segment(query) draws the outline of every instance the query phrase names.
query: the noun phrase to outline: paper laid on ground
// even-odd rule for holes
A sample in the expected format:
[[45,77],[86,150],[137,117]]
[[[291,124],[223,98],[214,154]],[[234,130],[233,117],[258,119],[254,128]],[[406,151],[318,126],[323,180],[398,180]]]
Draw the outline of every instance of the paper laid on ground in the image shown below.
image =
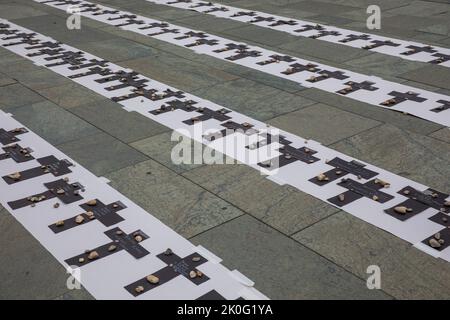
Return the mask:
[[305,87],[317,88],[335,94],[343,96],[373,105],[413,115],[446,126],[450,126],[450,97],[448,96],[384,80],[378,77],[368,76],[345,70],[263,49],[212,35],[152,19],[85,1],[51,0],[34,0],[34,1],[66,11],[74,6],[78,7],[82,16],[99,21],[133,32],[193,50],[197,53],[207,55],[293,81]]
[[[353,158],[315,142],[277,129],[239,113],[171,87],[82,51],[0,19],[0,46],[70,79],[87,88],[116,102],[128,111],[135,111],[196,141],[267,174],[274,182],[293,186],[407,241],[429,254],[450,261],[450,226],[449,222],[450,198],[448,193],[441,192]],[[133,260],[138,257],[154,261],[154,255],[145,255],[147,250],[157,255],[158,270],[163,268],[160,279],[177,279],[163,287],[175,288],[180,282],[200,294],[207,285],[210,290],[216,282],[206,282],[197,288],[188,282],[203,281],[207,278],[180,277],[164,267],[181,263],[185,272],[196,266],[182,258],[192,253],[189,244],[181,245],[181,238],[110,188],[102,184],[83,169],[62,163],[53,166],[54,160],[43,160],[43,169],[52,173],[41,176],[39,168],[31,170],[36,165],[23,162],[25,153],[7,149],[8,155],[0,163],[4,177],[2,184],[2,203],[44,243],[59,260],[81,265],[88,271],[110,260],[93,258],[94,262],[84,267],[91,252],[83,253],[83,248],[101,246],[96,251],[101,255],[110,255],[108,242],[119,240],[122,251],[110,259],[118,259],[138,270],[129,275],[120,275],[120,286],[127,285],[128,294],[144,286],[143,297],[152,298],[167,297],[168,291],[154,289],[147,293],[148,282],[135,276],[157,271]],[[13,129],[18,123],[6,126],[7,121],[0,129],[0,142],[4,145],[15,143],[25,135]],[[60,215],[52,213],[51,201],[44,201],[50,198],[58,199],[67,204],[74,203],[74,207],[63,207]],[[70,176],[70,182],[80,182],[82,186],[77,187],[50,175],[69,170],[78,173]],[[234,295],[221,287],[220,279],[215,290],[228,299],[237,298],[237,283],[230,281],[229,285],[235,288]],[[101,291],[94,279],[88,278],[87,287],[103,298],[113,290]],[[96,197],[101,208],[108,207],[107,215],[103,209],[99,213],[85,201]],[[93,215],[98,221],[79,226],[76,220],[82,212],[94,212],[81,215],[87,222]],[[33,204],[45,209],[40,221],[36,220]],[[37,148],[34,141],[20,141],[21,148]],[[210,263],[197,268],[210,278],[214,273],[209,274]],[[163,255],[164,247],[172,247],[177,255]],[[65,156],[55,150],[49,153],[61,161]],[[66,194],[76,192],[84,197],[82,201]],[[180,295],[188,294],[197,297],[192,291],[174,290]],[[120,227],[125,240],[118,239],[116,227]],[[83,230],[85,236],[93,232],[92,239],[82,236],[75,230]],[[151,241],[164,234],[168,241]],[[109,276],[118,270],[114,267],[104,272]],[[143,240],[138,246],[133,240],[137,235]],[[148,216],[148,222],[140,221],[141,216]],[[86,188],[86,194],[77,192]],[[122,204],[133,210],[124,210]],[[96,183],[94,188],[87,188]]]
[[368,33],[364,33],[322,24],[317,24],[310,21],[295,19],[221,4],[207,1],[195,0],[146,0],[146,1],[162,5],[165,5],[177,8],[190,10],[218,17],[253,24],[262,27],[285,32],[295,36],[311,38],[376,52],[397,57],[408,60],[424,62],[446,67],[450,67],[450,49],[436,46],[432,46],[421,43],[396,39]]

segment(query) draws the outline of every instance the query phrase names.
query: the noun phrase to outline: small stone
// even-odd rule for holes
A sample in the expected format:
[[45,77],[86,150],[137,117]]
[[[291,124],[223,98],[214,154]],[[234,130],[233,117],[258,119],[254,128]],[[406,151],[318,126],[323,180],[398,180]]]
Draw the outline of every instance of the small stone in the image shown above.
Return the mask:
[[80,263],[84,263],[85,261],[85,259],[83,258],[79,258],[78,262]]
[[64,226],[64,221],[62,220],[58,221],[55,223],[55,226],[59,227]]
[[153,284],[157,284],[159,283],[159,279],[158,277],[153,275],[150,275],[146,277],[146,279],[149,283]]
[[404,189],[403,194],[408,195],[410,194],[410,191],[409,190],[405,190]]
[[341,175],[342,173],[343,172],[339,170],[334,173],[337,175]]
[[113,206],[113,208],[117,208],[120,206],[118,204],[114,203]]
[[116,235],[122,235],[123,233],[123,231],[119,230],[117,230],[116,233]]
[[83,223],[85,219],[82,215],[78,215],[77,217],[76,215],[75,221],[78,225],[79,224]]
[[397,206],[399,207],[395,207],[394,210],[396,212],[400,214],[406,214],[408,212],[408,208],[403,206]]
[[90,260],[94,260],[98,258],[99,256],[99,254],[95,251],[93,251],[89,253],[88,258]]
[[198,262],[202,259],[201,258],[196,256],[197,257],[193,257],[192,260],[194,262]]
[[97,204],[97,200],[95,199],[91,200],[89,200],[89,201],[85,203],[90,206],[95,206]]
[[320,174],[316,177],[318,181],[327,181],[330,179],[324,174],[322,173]]
[[135,288],[135,292],[138,293],[142,293],[144,291],[144,287],[142,286],[138,286]]
[[372,200],[377,201],[379,200],[379,197],[375,195],[372,197]]
[[166,250],[164,253],[166,256],[172,255],[173,253],[171,249],[169,248],[167,249]]
[[432,238],[429,241],[429,245],[433,248],[440,248],[441,246],[441,245],[436,239]]
[[344,194],[340,194],[338,197],[341,202],[343,202],[345,199],[345,195]]
[[442,217],[442,221],[446,223],[447,221],[448,223],[448,218],[444,217]]
[[55,192],[60,195],[62,194],[65,194],[65,191],[63,189],[59,189]]
[[441,238],[441,234],[440,233],[436,233],[434,236],[434,237],[436,240],[440,240]]
[[450,207],[450,201],[446,201],[444,204],[444,206],[449,207]]
[[201,271],[197,270],[196,273],[197,277],[202,277],[203,275],[203,273]]
[[443,239],[441,239],[437,241],[441,244],[444,244],[445,242],[445,240]]
[[108,248],[108,251],[111,252],[116,250],[117,248],[118,247],[114,245],[110,245]]
[[137,235],[134,237],[135,241],[139,242],[143,241],[143,237],[141,235]]
[[21,176],[22,175],[18,172],[16,172],[7,176],[9,177],[9,178],[14,180],[15,181],[20,180]]
[[58,203],[56,203],[52,206],[55,208],[59,208],[60,204]]
[[66,182],[69,182],[69,178],[68,177],[64,177],[64,179],[62,179]]
[[192,279],[197,277],[197,272],[196,271],[192,271],[189,273],[189,277]]
[[387,182],[379,179],[375,179],[375,183],[378,184],[382,185],[384,188],[388,188],[390,187],[390,183]]
[[86,214],[85,215],[89,218],[94,217],[94,213],[92,211],[88,211],[84,213]]

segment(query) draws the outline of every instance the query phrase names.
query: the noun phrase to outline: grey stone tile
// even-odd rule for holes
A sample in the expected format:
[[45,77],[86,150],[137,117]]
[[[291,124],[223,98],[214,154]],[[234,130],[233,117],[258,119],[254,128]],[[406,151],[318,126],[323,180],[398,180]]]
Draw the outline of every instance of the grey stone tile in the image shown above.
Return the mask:
[[444,4],[436,3],[428,1],[415,1],[408,5],[396,8],[389,10],[391,14],[392,13],[400,14],[418,17],[426,17],[433,16],[439,14],[443,12],[448,12],[449,8],[448,9],[448,4]]
[[441,140],[450,144],[450,128],[443,128],[439,130],[429,135],[432,137]]
[[34,132],[50,143],[55,145],[78,139],[84,137],[100,132],[98,129],[56,105],[48,101],[43,101],[18,108],[14,110],[14,117],[23,124],[30,128]]
[[245,25],[239,27],[223,31],[222,34],[226,35],[230,35],[242,39],[249,40],[271,46],[277,46],[294,41],[298,38],[297,37],[284,32],[282,32],[266,28],[259,27],[254,25]]
[[65,293],[53,299],[56,300],[94,300],[94,298],[86,289],[82,288],[80,289],[76,289],[68,291]]
[[238,77],[218,69],[202,65],[202,64],[183,59],[179,57],[165,53],[160,53],[150,59],[145,58],[123,61],[121,65],[142,73],[151,78],[169,85],[176,87],[177,89],[184,90],[191,92],[196,89],[213,85],[219,83],[237,79]]
[[362,117],[358,115],[347,112],[334,107],[319,103],[305,108],[301,110],[289,113],[270,120],[270,124],[281,129],[308,139],[312,139],[320,142],[324,144],[330,144],[332,143],[379,125],[380,123],[377,121]]
[[194,91],[194,94],[241,113],[259,120],[265,120],[293,111],[298,110],[314,103],[304,98],[298,99],[298,96],[252,81],[245,79],[240,79],[220,84],[215,86]]
[[435,131],[443,126],[416,117],[386,109],[377,107],[342,96],[316,89],[309,89],[301,92],[299,94],[309,99],[324,103],[362,116],[368,118],[381,122],[387,123],[402,129],[426,135]]
[[315,39],[305,38],[297,38],[297,40],[284,44],[279,46],[280,50],[289,50],[290,53],[297,54],[295,55],[306,59],[310,59],[317,62],[317,58],[333,62],[341,62],[359,60],[372,55],[372,53],[368,51],[332,43]]
[[382,125],[332,145],[332,148],[367,162],[429,186],[448,192],[450,191],[450,186],[448,178],[450,174],[450,144],[441,141],[433,138],[405,131],[389,125]]
[[332,3],[326,3],[318,1],[303,1],[295,3],[289,5],[289,8],[292,10],[312,12],[323,14],[327,14],[331,12],[338,14],[354,10],[354,7],[350,6]]
[[0,63],[2,66],[11,63],[19,61],[26,61],[25,59],[14,53],[2,47],[0,47]]
[[79,163],[95,174],[100,176],[149,159],[139,152],[116,139],[104,133],[99,133],[58,145],[58,149],[65,153]]
[[333,264],[289,238],[249,216],[245,215],[191,239],[195,244],[199,244],[210,250],[223,259],[223,264],[232,269],[237,269],[256,283],[256,288],[272,299],[384,299],[388,297],[381,292],[371,291],[366,288],[365,282]]
[[137,141],[131,144],[132,147],[138,150],[154,160],[176,172],[181,173],[194,168],[201,166],[203,163],[194,164],[194,153],[199,151],[202,155],[205,147],[202,144],[191,142],[190,156],[191,160],[191,164],[185,163],[179,164],[175,164],[172,160],[171,156],[173,148],[180,142],[176,141],[172,141],[172,130],[158,135]]
[[45,11],[38,10],[25,4],[11,3],[0,3],[0,17],[6,19],[17,19],[25,17],[35,17],[39,16],[46,15]]
[[207,32],[213,33],[222,32],[229,29],[240,28],[246,25],[245,23],[241,22],[234,21],[229,19],[223,19],[208,15],[204,14],[205,15],[195,15],[176,20],[173,23],[184,26]]
[[18,107],[44,101],[46,99],[41,96],[33,91],[18,83],[13,84],[0,87],[0,107],[4,112],[9,112],[13,110]]
[[325,203],[290,186],[281,186],[268,180],[256,170],[245,165],[207,165],[182,174],[186,177],[215,194],[276,229],[288,235],[292,234],[338,211],[337,209]]
[[405,79],[412,80],[418,82],[428,84],[437,87],[446,89],[450,89],[450,74],[447,69],[449,68],[433,65],[428,65],[418,69],[409,71],[401,74],[400,77]]
[[2,73],[0,73],[0,87],[3,86],[5,86],[16,83],[16,80],[13,79],[9,77]]
[[191,237],[243,214],[240,210],[195,184],[152,160],[151,160],[108,174],[107,178],[111,180],[111,186],[127,196],[164,223],[185,237]]
[[363,278],[369,277],[366,271],[368,266],[373,265],[379,266],[381,270],[381,289],[398,299],[448,299],[450,295],[450,265],[444,261],[430,256],[413,247],[408,243],[390,234],[344,212],[340,212],[295,235],[294,238],[303,244],[339,265]]
[[167,127],[163,126],[158,123],[135,112],[129,112],[123,109],[121,105],[110,100],[101,101],[78,106],[70,109],[70,111],[91,124],[123,142],[128,143],[156,135],[169,130]]
[[0,247],[0,255],[2,262],[0,265],[0,299],[49,299],[57,295],[60,295],[67,291],[66,282],[68,276],[63,268],[52,256],[46,249],[41,246],[37,240],[30,234],[9,214],[0,214],[0,240],[2,244]]
[[40,94],[49,100],[55,103],[64,108],[71,108],[85,104],[104,101],[106,98],[76,83],[72,82],[65,85],[46,88],[35,90]]

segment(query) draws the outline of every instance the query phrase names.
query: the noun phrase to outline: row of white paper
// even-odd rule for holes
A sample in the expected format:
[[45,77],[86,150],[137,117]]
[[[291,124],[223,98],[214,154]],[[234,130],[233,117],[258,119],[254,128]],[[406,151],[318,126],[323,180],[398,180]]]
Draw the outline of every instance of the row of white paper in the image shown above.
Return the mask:
[[[316,39],[357,48],[363,48],[374,44],[373,41],[388,42],[393,42],[396,46],[384,46],[373,48],[365,48],[368,50],[380,53],[395,56],[404,59],[423,62],[431,62],[446,67],[450,67],[450,55],[450,49],[436,46],[431,46],[418,42],[401,40],[368,33],[364,33],[346,29],[316,23],[309,21],[296,19],[245,9],[209,2],[198,0],[146,0],[146,1],[162,5],[191,10],[221,18],[229,19],[241,22],[254,24],[258,26],[289,33],[289,34],[301,37],[312,37],[319,36]],[[364,38],[346,42],[341,42],[350,36],[369,36]],[[425,51],[417,50],[409,55],[404,54],[409,51],[414,47],[427,49]],[[437,54],[441,54],[449,57],[439,63]],[[314,27],[315,29],[298,32],[304,27]],[[320,32],[331,32],[336,34],[321,36]],[[260,18],[265,20],[258,21]]]
[[[413,115],[446,126],[450,126],[450,108],[438,112],[432,111],[443,106],[443,101],[450,103],[449,96],[389,81],[377,77],[365,75],[298,58],[293,57],[291,62],[281,61],[274,63],[263,65],[258,64],[259,62],[271,60],[274,55],[284,56],[284,54],[253,46],[247,46],[248,50],[260,52],[258,57],[248,57],[233,61],[234,63],[293,81],[305,87],[312,87],[332,93],[342,95],[337,92],[348,87],[348,82],[359,83],[366,81],[371,83],[378,89],[374,91],[362,90],[353,91],[345,95],[346,97],[377,106]],[[119,28],[185,47],[192,44],[201,39],[214,40],[218,42],[213,45],[200,45],[189,48],[200,54],[204,54],[227,61],[229,57],[239,54],[238,50],[232,50],[221,52],[216,52],[234,41],[200,32],[199,36],[191,35],[199,32],[194,30],[170,24],[166,26],[147,29],[141,28],[162,22],[141,16],[136,16],[129,12],[119,11],[111,13],[112,8],[94,4],[86,1],[46,0],[33,0],[63,10],[70,10],[74,3],[81,9],[82,16],[116,26],[129,22],[129,15],[134,16],[133,21],[141,21],[138,23],[132,22]],[[415,101],[408,99],[392,106],[382,105],[387,101],[395,97],[389,94],[394,91],[402,93],[408,93],[417,94],[426,101]],[[282,73],[295,64],[305,65],[314,64],[318,70],[309,70],[292,74]],[[322,77],[322,71],[335,72],[341,72],[347,77],[341,80],[331,77],[315,82],[310,82],[311,77]],[[162,32],[168,29],[177,29],[176,33],[168,32],[157,35],[150,34]],[[187,34],[191,34],[189,37],[182,39],[176,39]],[[108,9],[107,13],[101,12]],[[91,7],[95,5],[95,10]]]
[[[179,132],[228,156],[261,171],[261,167],[256,162],[276,158],[279,154],[279,143],[272,143],[257,149],[251,149],[244,147],[263,139],[260,135],[270,129],[271,133],[278,133],[290,141],[292,146],[298,148],[305,147],[318,152],[313,155],[321,160],[314,163],[306,163],[298,161],[283,167],[271,174],[269,178],[278,184],[289,184],[324,201],[345,192],[346,189],[338,185],[339,179],[321,187],[307,180],[334,168],[327,164],[327,159],[338,157],[347,161],[358,161],[351,157],[324,146],[317,142],[299,137],[284,131],[269,127],[263,123],[241,114],[230,110],[227,114],[233,122],[241,124],[246,123],[253,125],[256,132],[247,134],[237,133],[210,142],[203,137],[206,133],[223,129],[222,122],[212,119],[191,125],[185,124],[184,121],[203,114],[196,111],[187,112],[179,109],[156,115],[149,112],[159,109],[164,104],[177,99],[168,97],[158,101],[153,101],[142,96],[137,97],[119,102],[126,110],[134,111]],[[366,163],[366,168],[378,173],[377,178],[390,183],[391,187],[382,191],[393,196],[393,199],[383,204],[367,198],[363,198],[343,207],[345,211],[395,235],[411,243],[434,256],[450,261],[450,249],[439,251],[421,243],[421,241],[431,236],[444,227],[428,219],[438,211],[430,208],[404,222],[384,213],[384,210],[392,207],[408,199],[403,195],[399,195],[398,191],[405,187],[410,186],[420,191],[425,191],[428,187]],[[112,85],[121,84],[119,80],[102,84],[95,81],[107,76],[92,75],[74,79],[79,84],[109,98],[133,93],[135,88],[129,87],[123,89],[111,91],[104,89]],[[29,44],[19,44],[5,48],[33,61],[36,65],[44,66],[50,62],[45,60],[45,55],[30,58],[27,54],[40,51],[37,49],[25,49]],[[184,98],[178,100],[196,102],[195,107],[208,108],[212,110],[220,110],[224,107],[184,92]],[[174,91],[178,90],[156,81],[142,75],[137,75],[136,79],[145,79],[149,80],[144,89],[157,89],[157,94],[161,94],[168,89]],[[88,71],[87,69],[69,70],[70,64],[48,68],[53,71],[66,77]],[[108,62],[107,67],[113,71],[123,70],[129,72],[133,71]],[[20,32],[32,32],[19,26],[10,24],[10,29],[16,29]],[[38,34],[34,36],[42,42],[55,40]],[[69,51],[78,52],[76,48],[61,44],[59,47]],[[88,61],[92,59],[102,59],[84,52],[83,57]],[[363,183],[367,181],[360,177],[350,174],[345,177],[356,179]],[[9,41],[0,40],[0,44],[4,44]]]

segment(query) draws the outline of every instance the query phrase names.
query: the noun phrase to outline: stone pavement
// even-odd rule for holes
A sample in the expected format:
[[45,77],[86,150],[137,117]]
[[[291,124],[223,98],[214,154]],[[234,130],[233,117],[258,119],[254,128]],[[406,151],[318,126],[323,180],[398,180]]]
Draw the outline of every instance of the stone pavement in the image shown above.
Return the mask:
[[[237,269],[255,281],[257,289],[273,299],[450,299],[450,264],[422,253],[398,238],[291,187],[281,186],[269,181],[250,168],[242,165],[174,165],[169,158],[172,146],[168,129],[135,113],[122,110],[118,105],[64,78],[0,48],[0,108],[13,114],[18,120],[97,175],[107,177],[114,187],[182,235],[207,248],[222,258],[227,267]],[[450,129],[420,119],[372,106],[314,89],[302,88],[292,82],[195,53],[188,50],[82,18],[82,29],[70,31],[65,27],[65,13],[28,0],[0,0],[0,17],[74,46],[165,83],[307,138],[312,138],[337,150],[445,192],[450,192]],[[284,33],[137,0],[95,0],[100,3],[158,19],[165,20],[305,58],[450,95],[450,72],[443,68],[328,43],[290,36]],[[450,47],[450,6],[446,0],[425,1],[405,0],[307,0],[231,0],[219,2],[247,8],[365,31],[366,7],[372,3],[382,7],[382,28],[379,34]],[[91,299],[85,290],[67,290],[65,269],[4,209],[0,211],[0,299]],[[381,290],[368,290],[366,286],[366,270],[369,265],[381,266]]]

